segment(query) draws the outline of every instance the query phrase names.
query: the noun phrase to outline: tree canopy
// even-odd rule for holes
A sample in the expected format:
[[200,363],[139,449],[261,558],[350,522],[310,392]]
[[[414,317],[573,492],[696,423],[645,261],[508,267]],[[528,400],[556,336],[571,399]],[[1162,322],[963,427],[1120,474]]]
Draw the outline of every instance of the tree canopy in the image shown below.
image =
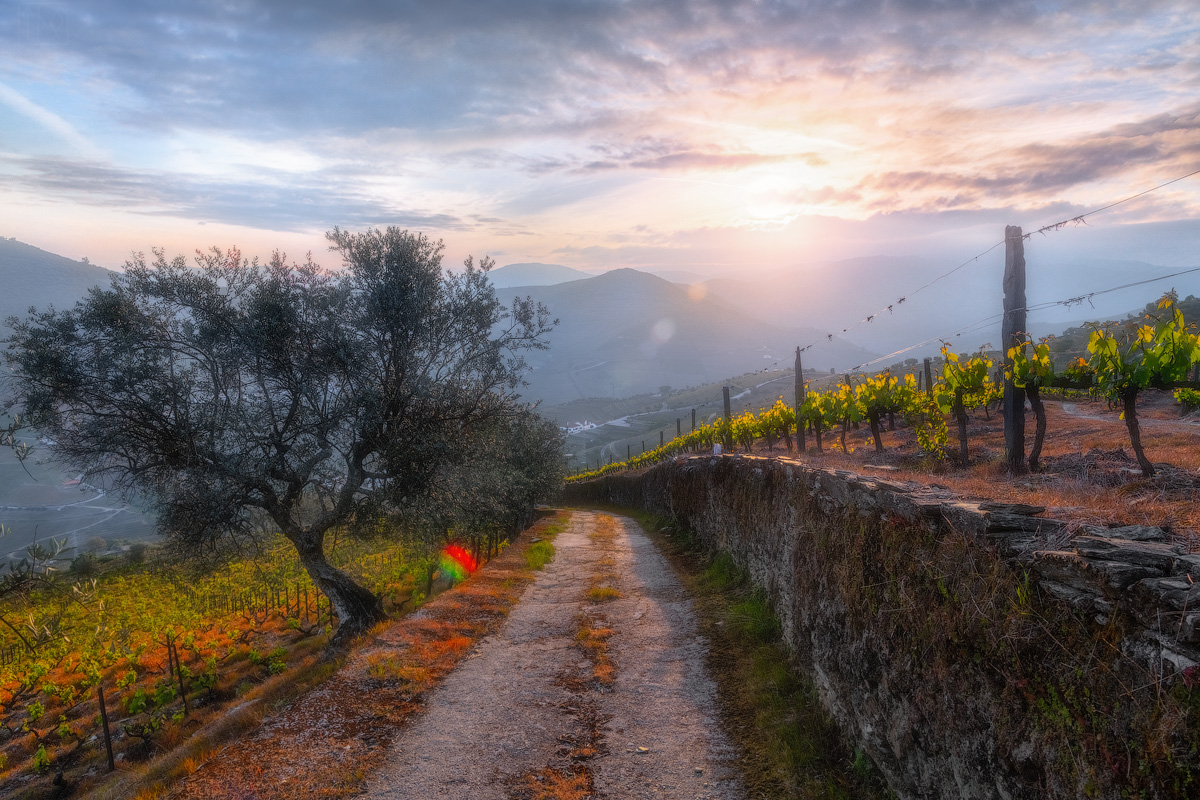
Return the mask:
[[353,635],[381,617],[379,600],[327,562],[323,546],[329,530],[360,518],[415,505],[455,466],[466,462],[479,435],[494,436],[497,426],[529,414],[517,396],[525,366],[523,351],[543,348],[552,324],[545,308],[524,299],[502,307],[485,275],[493,263],[468,258],[461,272],[442,272],[441,244],[396,228],[353,233],[335,229],[326,236],[345,264],[339,272],[324,271],[310,260],[292,264],[278,252],[264,265],[233,250],[197,252],[194,266],[156,250],[151,260],[136,255],[108,288],[96,288],[70,311],[46,310],[12,324],[6,355],[15,389],[14,404],[27,423],[53,442],[54,456],[117,488],[144,493],[158,510],[163,533],[192,548],[249,536],[265,517],[293,543],[315,583],[328,594],[341,621],[338,639]]

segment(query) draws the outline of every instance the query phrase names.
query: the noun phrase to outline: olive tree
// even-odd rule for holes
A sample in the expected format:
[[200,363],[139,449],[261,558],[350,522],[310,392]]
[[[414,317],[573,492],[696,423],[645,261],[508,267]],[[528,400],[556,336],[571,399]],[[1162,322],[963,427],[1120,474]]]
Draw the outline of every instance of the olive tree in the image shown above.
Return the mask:
[[522,351],[543,347],[551,325],[545,308],[524,299],[502,307],[485,275],[492,262],[468,259],[460,272],[443,273],[440,244],[398,228],[352,233],[335,229],[326,236],[345,264],[339,272],[324,271],[310,260],[291,264],[278,252],[265,265],[243,257],[237,250],[197,252],[194,268],[183,258],[134,256],[108,288],[96,288],[70,311],[47,310],[11,323],[6,353],[15,389],[12,403],[52,446],[53,456],[120,490],[143,493],[158,511],[161,532],[186,548],[200,548],[252,536],[264,518],[292,543],[313,581],[329,598],[341,622],[334,642],[343,641],[383,618],[380,600],[327,561],[325,539],[334,528],[418,502],[447,467],[469,455],[472,432],[496,420],[521,414],[517,393],[525,366]]

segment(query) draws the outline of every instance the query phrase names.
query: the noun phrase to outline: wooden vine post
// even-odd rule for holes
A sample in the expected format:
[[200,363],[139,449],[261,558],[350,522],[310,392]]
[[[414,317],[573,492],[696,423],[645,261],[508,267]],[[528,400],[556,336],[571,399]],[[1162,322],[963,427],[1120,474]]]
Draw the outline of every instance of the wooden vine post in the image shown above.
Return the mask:
[[805,432],[805,424],[801,418],[801,410],[805,401],[805,385],[801,357],[801,350],[797,346],[795,357],[795,403],[797,426],[797,445],[800,453],[806,453]]
[[[1001,341],[1006,371],[1011,375],[1012,361],[1008,356],[1008,351],[1021,343],[1026,327],[1026,267],[1022,229],[1018,226],[1005,226],[1005,267],[1003,281],[1004,298],[1003,305],[1004,312]],[[1022,473],[1026,471],[1024,440],[1024,415],[1025,391],[1015,386],[1011,377],[1004,381],[1003,408],[1005,443],[1005,454],[1008,470],[1013,473]]]
[[102,683],[97,684],[100,714],[107,756],[108,771],[111,772],[115,771],[115,762],[113,752],[105,698]]
[[731,409],[730,386],[723,386],[723,405],[725,426],[724,433],[724,452],[731,453],[733,449],[732,442],[731,415]]

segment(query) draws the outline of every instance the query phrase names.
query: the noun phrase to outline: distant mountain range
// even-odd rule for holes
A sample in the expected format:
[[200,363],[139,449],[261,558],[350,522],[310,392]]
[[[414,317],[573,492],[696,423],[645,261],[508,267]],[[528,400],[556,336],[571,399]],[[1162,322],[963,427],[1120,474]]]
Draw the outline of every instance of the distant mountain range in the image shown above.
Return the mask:
[[52,305],[60,309],[70,308],[94,286],[109,284],[113,272],[103,268],[66,258],[8,238],[0,238],[0,332],[7,328],[5,321],[12,316],[25,317],[31,305],[41,311]]
[[591,274],[561,265],[529,262],[531,263],[517,263],[494,269],[489,274],[489,279],[494,287],[498,289],[520,286],[546,286],[595,277]]
[[[546,304],[561,323],[550,336],[551,349],[531,354],[526,396],[551,405],[587,397],[627,397],[671,386],[677,389],[777,366],[790,367],[796,346],[816,343],[804,356],[805,367],[840,370],[872,360],[875,353],[891,353],[926,338],[942,335],[999,311],[1000,293],[997,264],[972,264],[936,286],[878,314],[872,322],[856,324],[892,296],[893,302],[945,271],[945,266],[912,257],[875,257],[684,284],[636,270],[618,269],[596,276],[560,264],[518,263],[492,270],[489,276],[504,302],[527,294]],[[24,316],[30,306],[68,308],[94,285],[107,285],[113,272],[8,239],[0,239],[0,325],[11,315]],[[1029,265],[1029,298],[1031,303],[1168,272],[1168,268],[1135,262],[1093,261],[1085,265]],[[1119,318],[1171,287],[1166,283],[1095,298],[1094,303],[1058,308],[1056,316],[1030,317],[1030,330],[1036,335],[1058,332],[1085,319]],[[995,332],[985,326],[951,342],[962,353],[986,342],[999,344],[998,317]],[[1176,285],[1182,296],[1197,292],[1197,276],[1190,275]],[[932,354],[937,344],[891,359]]]
[[[586,397],[622,397],[655,391],[664,384],[677,388],[715,381],[757,369],[792,366],[797,343],[821,335],[812,329],[772,324],[710,296],[703,296],[659,277],[631,269],[617,269],[595,277],[547,286],[512,287],[498,292],[507,304],[516,296],[529,296],[545,304],[560,323],[550,337],[550,349],[529,355],[532,367],[526,395],[550,405]],[[870,359],[872,353],[836,338],[824,341],[805,356],[805,366],[823,369],[848,367]]]

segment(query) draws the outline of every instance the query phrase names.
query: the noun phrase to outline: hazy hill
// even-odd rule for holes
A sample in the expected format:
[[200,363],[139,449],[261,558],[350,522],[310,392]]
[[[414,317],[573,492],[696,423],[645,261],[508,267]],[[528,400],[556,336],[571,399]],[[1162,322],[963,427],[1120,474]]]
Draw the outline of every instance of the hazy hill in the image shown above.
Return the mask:
[[[838,333],[850,326],[843,339],[879,353],[889,353],[930,338],[950,337],[956,350],[967,351],[987,342],[999,344],[999,319],[955,338],[958,331],[1000,313],[1002,305],[1003,250],[998,249],[921,292],[913,291],[958,265],[953,260],[875,256],[755,273],[753,278],[731,275],[700,284],[712,295],[776,325],[802,325]],[[1082,261],[1042,261],[1032,246],[1027,252],[1027,297],[1030,304],[1061,300],[1178,270],[1142,262],[1093,259]],[[1081,319],[1120,318],[1173,286],[1168,282],[1102,295],[1072,306],[1056,306],[1030,313],[1030,331],[1039,336],[1077,325]],[[1200,292],[1200,274],[1178,277],[1174,287],[1183,295]],[[926,355],[937,350],[937,343],[907,355]],[[878,314],[871,323],[851,327],[870,314]],[[893,303],[892,313],[882,310]]]
[[[49,452],[34,440],[35,456],[23,464],[18,462],[11,450],[0,447],[0,506],[6,506],[0,520],[12,533],[0,541],[0,566],[38,538],[65,539],[76,555],[87,547],[104,551],[124,540],[148,539],[154,536],[154,519],[112,497],[105,497],[85,487],[63,485],[78,474],[46,461]],[[12,316],[26,317],[30,305],[44,311],[50,305],[60,309],[70,308],[95,285],[109,285],[112,271],[66,258],[11,239],[0,238],[0,339],[9,333],[4,321]],[[6,385],[0,378],[0,402],[7,399]]]
[[0,329],[10,316],[26,316],[30,305],[43,311],[49,304],[61,309],[71,308],[92,287],[98,285],[107,286],[113,273],[109,270],[69,259],[11,239],[0,238]]
[[[792,365],[796,345],[815,336],[812,330],[774,325],[711,298],[696,298],[687,288],[633,269],[618,269],[593,278],[548,286],[515,287],[499,292],[506,304],[515,296],[531,296],[547,305],[560,324],[551,335],[549,350],[532,354],[527,396],[553,404],[585,397],[623,397],[656,390],[664,384],[678,388],[722,379],[757,369]],[[805,366],[826,369],[852,366],[870,358],[870,352],[835,338],[834,342],[824,342],[805,357]]]
[[517,263],[494,269],[489,274],[489,280],[497,289],[521,286],[546,286],[593,277],[592,275],[563,265],[536,263]]

